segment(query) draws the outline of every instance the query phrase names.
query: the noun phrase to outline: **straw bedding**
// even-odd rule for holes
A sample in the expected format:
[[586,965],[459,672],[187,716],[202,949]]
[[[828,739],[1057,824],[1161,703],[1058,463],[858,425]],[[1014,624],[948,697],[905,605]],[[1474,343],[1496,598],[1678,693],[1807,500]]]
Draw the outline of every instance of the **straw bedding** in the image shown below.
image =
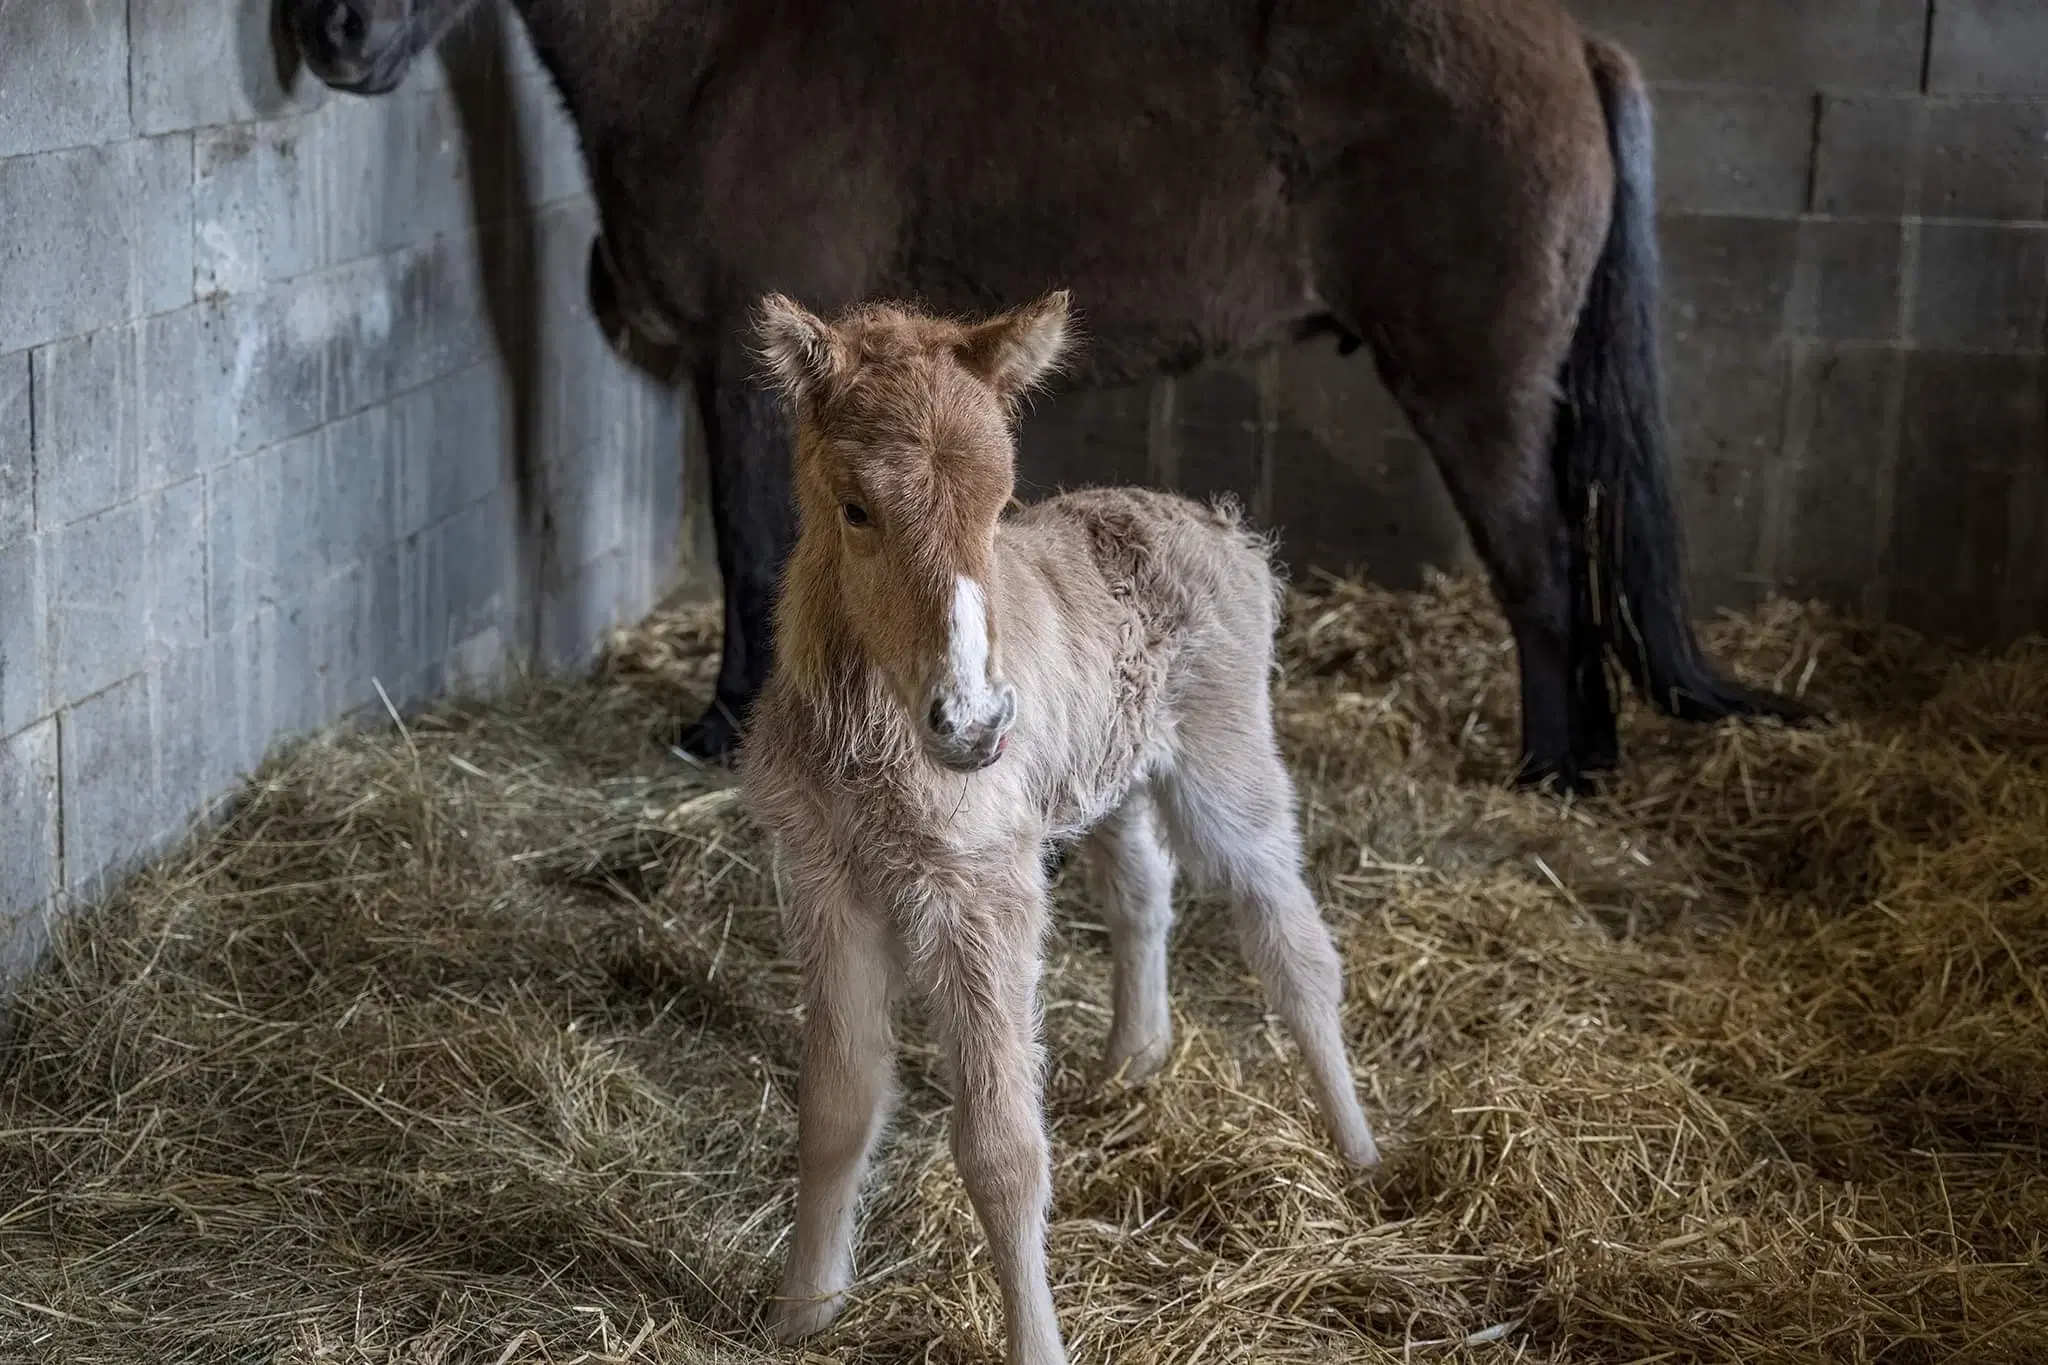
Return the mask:
[[[1413,596],[1336,583],[1292,601],[1278,709],[1301,786],[1314,877],[1348,964],[1348,1033],[1390,1164],[1375,1180],[1347,1173],[1320,1138],[1285,1035],[1267,1018],[1214,906],[1191,903],[1175,938],[1176,1061],[1146,1088],[1104,1090],[1091,1069],[1107,1028],[1106,944],[1072,874],[1065,875],[1047,992],[1056,1295],[1075,1361],[2002,1362],[2048,1357],[2048,646],[1980,657],[1785,603],[1716,625],[1714,644],[1746,674],[1820,697],[1843,719],[1827,730],[1685,729],[1631,713],[1625,772],[1610,795],[1570,806],[1502,791],[1516,738],[1512,654],[1482,586],[1445,580]],[[81,1362],[519,1362],[986,1361],[999,1358],[999,1310],[982,1243],[945,1150],[945,1103],[919,1021],[906,1021],[907,1098],[864,1219],[857,1304],[809,1353],[770,1351],[753,1325],[791,1214],[795,980],[778,953],[775,864],[719,775],[680,763],[659,745],[660,715],[701,701],[716,641],[713,617],[684,608],[622,636],[595,680],[421,715],[403,730],[305,744],[269,764],[222,827],[147,873],[77,934],[19,1002],[0,1098],[0,1359]]]

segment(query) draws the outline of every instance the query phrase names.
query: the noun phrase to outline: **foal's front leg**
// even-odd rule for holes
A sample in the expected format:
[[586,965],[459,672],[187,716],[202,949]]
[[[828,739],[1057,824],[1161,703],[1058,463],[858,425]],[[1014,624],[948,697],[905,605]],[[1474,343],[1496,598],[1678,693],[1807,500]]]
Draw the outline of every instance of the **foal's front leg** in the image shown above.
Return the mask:
[[1004,1307],[1007,1365],[1065,1365],[1066,1357],[1049,1286],[1044,1242],[1050,1199],[1049,1149],[1043,1123],[1042,1054],[1038,1039],[1037,980],[1041,964],[1039,936],[1050,914],[1042,890],[1035,900],[1012,906],[975,907],[976,914],[944,931],[950,936],[929,964],[928,1003],[954,1082],[953,1153],[965,1187],[989,1242]]
[[895,968],[885,924],[836,896],[808,915],[811,931],[801,946],[806,1004],[798,1094],[798,1183],[794,1237],[769,1318],[770,1331],[781,1341],[792,1342],[826,1328],[839,1314],[853,1278],[852,1248],[856,1206],[867,1161],[894,1101],[894,1060],[889,1011]]

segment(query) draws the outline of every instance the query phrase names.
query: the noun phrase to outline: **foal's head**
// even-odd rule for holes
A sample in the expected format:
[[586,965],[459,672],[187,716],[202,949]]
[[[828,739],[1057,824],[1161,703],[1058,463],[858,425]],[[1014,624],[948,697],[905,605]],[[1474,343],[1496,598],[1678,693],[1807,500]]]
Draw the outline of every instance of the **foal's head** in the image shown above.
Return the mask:
[[1019,398],[1057,365],[1068,340],[1068,297],[1063,291],[986,322],[967,324],[926,317],[892,305],[869,305],[827,322],[779,294],[764,301],[757,329],[764,359],[797,415],[795,475],[800,532],[785,585],[785,616],[800,639],[786,639],[793,667],[820,675],[832,663],[825,651],[852,646],[881,673],[934,760],[959,772],[983,769],[1000,757],[1016,716],[1016,691],[1005,679],[992,580],[997,522],[1012,497],[1014,478],[1013,426]]

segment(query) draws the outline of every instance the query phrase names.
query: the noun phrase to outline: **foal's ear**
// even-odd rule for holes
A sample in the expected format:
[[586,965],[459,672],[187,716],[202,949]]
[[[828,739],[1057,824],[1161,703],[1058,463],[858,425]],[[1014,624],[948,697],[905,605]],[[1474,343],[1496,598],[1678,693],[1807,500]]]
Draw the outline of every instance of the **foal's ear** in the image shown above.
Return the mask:
[[761,301],[754,326],[760,357],[772,381],[791,401],[802,401],[830,383],[839,373],[845,361],[845,345],[830,325],[785,295],[772,292]]
[[962,363],[1006,398],[1016,397],[1049,378],[1065,357],[1071,339],[1070,294],[1061,289],[970,329],[958,348]]

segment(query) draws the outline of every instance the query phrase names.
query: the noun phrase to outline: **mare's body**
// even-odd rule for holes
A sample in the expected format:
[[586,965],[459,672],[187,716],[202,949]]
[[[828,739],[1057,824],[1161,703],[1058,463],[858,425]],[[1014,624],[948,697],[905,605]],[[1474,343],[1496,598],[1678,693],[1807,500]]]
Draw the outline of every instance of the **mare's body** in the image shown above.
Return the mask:
[[[1575,786],[1618,759],[1613,704],[1602,665],[1611,650],[1657,707],[1693,720],[1798,709],[1725,680],[1699,652],[1688,613],[1666,463],[1655,351],[1656,262],[1647,96],[1624,53],[1584,36],[1558,0],[863,0],[515,0],[579,130],[603,227],[591,259],[592,298],[608,326],[692,385],[705,421],[727,629],[715,703],[686,739],[701,754],[725,753],[771,666],[773,587],[791,541],[788,425],[755,380],[742,335],[750,301],[773,289],[829,311],[868,297],[915,297],[944,312],[985,312],[1063,285],[1086,313],[1093,345],[1070,382],[1096,385],[1174,371],[1271,341],[1323,332],[1366,347],[1435,458],[1512,626],[1522,675],[1523,779]],[[285,0],[310,62],[331,85],[384,90],[473,0]]]

